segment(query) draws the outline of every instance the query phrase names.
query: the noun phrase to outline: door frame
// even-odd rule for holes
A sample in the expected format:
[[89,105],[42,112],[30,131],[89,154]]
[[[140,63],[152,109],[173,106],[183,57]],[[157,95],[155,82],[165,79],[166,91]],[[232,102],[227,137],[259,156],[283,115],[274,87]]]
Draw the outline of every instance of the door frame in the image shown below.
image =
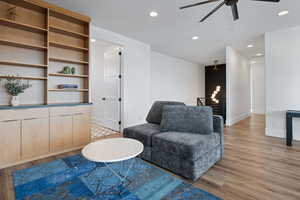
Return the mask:
[[[122,133],[124,128],[124,60],[125,56],[124,55],[126,51],[124,45],[109,41],[110,40],[106,40],[96,37],[92,37],[97,41],[102,41],[106,43],[110,43],[112,45],[120,48],[121,55],[120,56],[120,63],[119,70],[120,68],[120,73],[121,79],[120,77],[119,93],[121,100],[119,106],[120,107],[119,112],[119,119],[121,122],[121,124],[119,124],[119,132]],[[90,63],[94,63],[92,61],[92,57],[94,49],[95,48],[91,48],[91,51],[89,51],[90,55]],[[94,69],[95,66],[92,65],[90,72],[90,76],[92,77]],[[92,89],[88,92],[90,92],[90,98],[89,102],[92,103]],[[92,82],[93,80],[91,79],[89,84],[93,86]],[[91,40],[90,41],[90,46],[93,46]]]

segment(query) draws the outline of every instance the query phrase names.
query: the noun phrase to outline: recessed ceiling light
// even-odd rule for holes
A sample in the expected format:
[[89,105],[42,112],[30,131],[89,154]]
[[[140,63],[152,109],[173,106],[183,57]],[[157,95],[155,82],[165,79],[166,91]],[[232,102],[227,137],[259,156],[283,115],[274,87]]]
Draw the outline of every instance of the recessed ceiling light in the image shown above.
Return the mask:
[[280,12],[279,11],[278,16],[283,16],[288,14],[290,12],[287,10],[285,10]]
[[194,36],[193,38],[192,36],[192,40],[198,40],[200,38],[198,36]]
[[152,17],[157,17],[158,15],[158,13],[154,11],[152,11],[148,14]]
[[93,42],[96,42],[96,39],[93,38],[89,41]]
[[256,56],[263,56],[263,54],[261,53],[257,53]]
[[250,44],[246,47],[248,48],[252,48],[253,46],[254,45]]
[[256,61],[251,61],[251,64],[256,64]]

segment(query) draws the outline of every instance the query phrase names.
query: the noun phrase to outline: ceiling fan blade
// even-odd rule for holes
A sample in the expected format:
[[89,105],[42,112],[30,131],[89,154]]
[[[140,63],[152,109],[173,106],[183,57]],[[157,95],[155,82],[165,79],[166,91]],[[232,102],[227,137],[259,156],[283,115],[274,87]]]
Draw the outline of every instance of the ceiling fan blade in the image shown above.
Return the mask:
[[218,10],[224,5],[225,5],[225,1],[220,4],[209,13],[203,18],[199,21],[202,22],[204,21]]
[[182,9],[198,6],[204,4],[210,3],[218,1],[221,1],[219,0],[209,0],[205,1],[193,4],[187,5],[179,8]]
[[236,2],[235,4],[231,5],[232,12],[234,21],[239,19],[239,15],[238,10]]
[[277,3],[281,1],[279,0],[251,0],[254,1],[259,1],[268,2],[272,2]]

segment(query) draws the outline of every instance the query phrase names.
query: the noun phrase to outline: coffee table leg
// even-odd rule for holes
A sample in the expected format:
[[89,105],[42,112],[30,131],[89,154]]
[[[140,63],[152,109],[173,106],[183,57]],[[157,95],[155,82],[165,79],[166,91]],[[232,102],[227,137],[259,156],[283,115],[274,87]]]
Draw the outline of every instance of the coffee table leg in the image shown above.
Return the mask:
[[130,161],[130,166],[128,167],[127,172],[126,172],[124,177],[120,177],[122,176],[120,175],[106,163],[105,164],[108,169],[116,176],[120,179],[121,183],[121,185],[128,176],[129,172],[131,169],[135,160],[136,159],[132,159],[131,163]]

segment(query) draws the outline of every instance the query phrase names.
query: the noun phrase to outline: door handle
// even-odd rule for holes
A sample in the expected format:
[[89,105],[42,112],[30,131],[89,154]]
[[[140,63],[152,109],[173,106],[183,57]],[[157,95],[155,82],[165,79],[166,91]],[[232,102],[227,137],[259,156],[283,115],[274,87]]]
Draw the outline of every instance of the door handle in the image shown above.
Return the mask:
[[101,99],[104,101],[107,99],[104,97]]

